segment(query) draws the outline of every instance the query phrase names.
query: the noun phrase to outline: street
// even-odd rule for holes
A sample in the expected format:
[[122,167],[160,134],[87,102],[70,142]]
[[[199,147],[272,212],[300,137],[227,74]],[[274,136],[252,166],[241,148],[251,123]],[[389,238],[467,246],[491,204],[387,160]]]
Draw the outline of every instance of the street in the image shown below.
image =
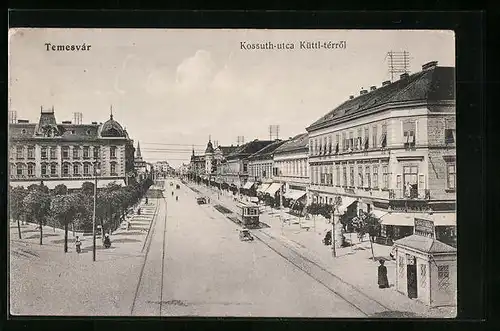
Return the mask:
[[[281,256],[259,240],[248,242],[240,241],[238,235],[239,227],[230,221],[210,205],[197,205],[196,194],[183,184],[179,190],[175,189],[176,180],[173,187],[165,184],[164,199],[160,199],[160,206],[151,231],[150,244],[146,243],[146,257],[137,288],[132,308],[132,315],[139,316],[248,316],[271,317],[365,317],[361,311]],[[180,200],[174,199],[177,194]]]

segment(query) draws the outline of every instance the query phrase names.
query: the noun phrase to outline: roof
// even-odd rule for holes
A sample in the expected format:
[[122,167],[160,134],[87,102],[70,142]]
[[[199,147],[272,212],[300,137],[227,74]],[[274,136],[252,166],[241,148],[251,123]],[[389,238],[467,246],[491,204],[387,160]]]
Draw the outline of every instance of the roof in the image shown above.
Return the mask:
[[274,142],[275,141],[269,140],[260,140],[256,139],[252,141],[237,147],[237,149],[236,149],[226,157],[227,160],[236,159],[240,159],[245,158],[251,155],[265,147],[270,144]]
[[118,137],[125,136],[125,133],[123,128],[118,122],[113,119],[113,115],[111,113],[109,121],[108,119],[102,126],[101,129],[101,136],[106,137]]
[[210,142],[210,138],[207,144],[207,146],[205,152],[206,153],[213,153],[214,151],[213,145],[211,141]]
[[421,102],[432,104],[441,101],[455,101],[455,67],[436,67],[415,73],[404,79],[401,79],[357,97],[346,101],[313,123],[306,129],[308,132],[323,127],[328,124],[335,122],[341,119],[355,114],[360,116],[369,112],[376,107],[392,103]]
[[303,133],[299,134],[288,140],[283,144],[276,149],[275,154],[283,153],[292,151],[303,150],[308,150],[309,135],[306,131],[306,133]]
[[452,253],[457,252],[455,248],[437,240],[430,238],[414,234],[404,238],[395,241],[394,244],[411,248],[427,253]]
[[239,146],[234,146],[230,145],[232,146],[219,146],[215,149],[217,150],[217,149],[221,150],[223,155],[227,155],[231,153],[237,149],[238,147]]
[[248,160],[257,160],[268,159],[272,159],[274,153],[276,149],[283,145],[286,142],[281,140],[277,140],[272,143],[266,146],[248,157]]

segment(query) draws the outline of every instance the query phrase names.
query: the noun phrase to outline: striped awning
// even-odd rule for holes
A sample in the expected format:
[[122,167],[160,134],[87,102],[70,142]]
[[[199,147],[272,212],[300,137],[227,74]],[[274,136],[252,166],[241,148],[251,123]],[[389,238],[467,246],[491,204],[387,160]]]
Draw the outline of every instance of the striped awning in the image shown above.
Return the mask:
[[251,189],[252,187],[255,183],[251,181],[247,181],[249,182],[246,182],[242,188],[245,189]]
[[290,189],[288,189],[286,193],[284,195],[285,198],[290,199],[297,200],[303,197],[306,193],[305,191]]
[[282,186],[282,184],[280,183],[272,183],[266,191],[265,193],[272,195],[274,195]]

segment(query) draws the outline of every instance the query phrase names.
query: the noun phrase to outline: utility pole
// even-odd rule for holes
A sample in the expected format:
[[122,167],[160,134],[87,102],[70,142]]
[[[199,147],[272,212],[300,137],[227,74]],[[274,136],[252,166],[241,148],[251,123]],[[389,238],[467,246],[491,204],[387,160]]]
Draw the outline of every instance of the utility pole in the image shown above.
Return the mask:
[[[332,208],[331,216],[332,230],[331,238],[332,246],[332,256],[336,258],[336,230],[339,217],[339,212],[338,207],[342,204],[342,200],[340,196],[336,196],[334,200]],[[335,215],[335,211],[337,211],[337,215]]]

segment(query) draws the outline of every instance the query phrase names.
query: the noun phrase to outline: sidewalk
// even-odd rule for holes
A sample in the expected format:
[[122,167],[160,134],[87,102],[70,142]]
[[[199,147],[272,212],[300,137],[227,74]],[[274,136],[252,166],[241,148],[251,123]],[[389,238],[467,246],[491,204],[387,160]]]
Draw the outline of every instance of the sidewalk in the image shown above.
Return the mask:
[[[321,266],[329,272],[356,288],[367,296],[379,302],[393,312],[408,312],[409,317],[413,314],[417,317],[432,317],[436,318],[445,317],[451,318],[456,316],[456,307],[448,307],[430,308],[417,300],[411,299],[396,291],[394,286],[395,272],[395,263],[389,255],[392,247],[373,243],[373,249],[376,261],[372,261],[372,255],[369,241],[365,240],[360,243],[356,234],[345,234],[346,240],[352,239],[354,246],[336,249],[336,257],[332,256],[331,246],[325,246],[322,242],[327,230],[331,230],[331,224],[327,224],[325,218],[316,216],[316,220],[301,220],[300,225],[297,217],[286,215],[290,220],[286,222],[280,222],[279,211],[266,207],[264,212],[260,216],[260,221],[270,226],[259,230],[275,238],[296,252]],[[377,282],[377,269],[380,259],[386,260],[385,266],[387,266],[390,289],[379,289]],[[231,209],[234,205],[233,196],[221,195],[220,203],[227,206]],[[207,193],[211,191],[204,187],[195,186]],[[212,203],[218,201],[216,192]],[[303,227],[307,225],[309,230]]]
[[[112,315],[123,316],[130,315],[130,310],[144,256],[141,251],[157,201],[150,199],[146,207],[143,200],[140,205],[143,212],[130,218],[132,227],[127,231],[125,225],[111,234],[112,247],[104,249],[100,238],[96,241],[96,261],[92,262],[92,236],[82,236],[82,251],[79,255],[75,252],[73,232],[68,232],[68,253],[64,253],[64,231],[47,226],[43,230],[43,245],[39,245],[39,231],[34,224],[21,225],[22,239],[18,237],[17,223],[10,223],[10,312],[15,315]],[[80,237],[83,233],[74,233]]]

